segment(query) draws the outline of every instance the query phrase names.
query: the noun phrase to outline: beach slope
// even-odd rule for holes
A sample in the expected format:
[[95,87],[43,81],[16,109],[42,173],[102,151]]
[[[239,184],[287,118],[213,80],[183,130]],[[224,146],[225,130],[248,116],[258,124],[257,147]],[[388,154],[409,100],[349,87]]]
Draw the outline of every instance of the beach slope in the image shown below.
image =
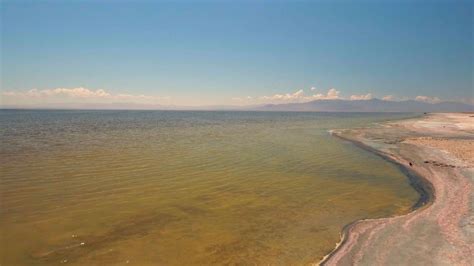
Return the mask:
[[320,265],[473,265],[474,249],[474,114],[462,113],[452,113],[450,114],[429,114],[421,117],[388,123],[372,128],[333,131],[334,135],[374,152],[402,166],[412,176],[411,181],[423,197],[412,213],[401,216],[357,221],[345,227],[342,232],[341,241],[334,250],[321,261]]

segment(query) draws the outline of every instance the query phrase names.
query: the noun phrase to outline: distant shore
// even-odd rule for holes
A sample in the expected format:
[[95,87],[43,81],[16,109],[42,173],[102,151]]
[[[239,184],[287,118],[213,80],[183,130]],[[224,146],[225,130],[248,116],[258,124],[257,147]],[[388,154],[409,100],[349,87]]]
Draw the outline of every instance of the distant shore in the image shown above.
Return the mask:
[[414,211],[405,215],[387,218],[360,220],[346,225],[341,231],[341,240],[333,251],[323,258],[320,265],[440,265],[471,265],[471,259],[474,255],[474,215],[471,207],[474,202],[473,188],[474,184],[474,113],[450,113],[448,114],[429,114],[421,117],[382,124],[378,127],[347,130],[339,130],[331,132],[334,136],[350,141],[358,146],[371,151],[400,166],[410,179],[411,184],[420,194],[420,199],[413,207]]

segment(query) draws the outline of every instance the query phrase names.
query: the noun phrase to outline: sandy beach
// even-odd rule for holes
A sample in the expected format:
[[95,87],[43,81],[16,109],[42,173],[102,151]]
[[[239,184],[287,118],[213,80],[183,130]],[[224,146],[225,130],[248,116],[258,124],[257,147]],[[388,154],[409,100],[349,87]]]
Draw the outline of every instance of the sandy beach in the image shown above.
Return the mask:
[[378,219],[369,219],[356,221],[346,226],[341,233],[341,240],[333,251],[320,262],[321,265],[473,265],[474,247],[474,114],[462,113],[446,113],[444,114],[429,114],[416,118],[386,123],[373,128],[333,131],[334,135],[372,151],[399,165],[412,176],[411,182],[422,196],[422,200],[414,206],[413,211],[405,215]]

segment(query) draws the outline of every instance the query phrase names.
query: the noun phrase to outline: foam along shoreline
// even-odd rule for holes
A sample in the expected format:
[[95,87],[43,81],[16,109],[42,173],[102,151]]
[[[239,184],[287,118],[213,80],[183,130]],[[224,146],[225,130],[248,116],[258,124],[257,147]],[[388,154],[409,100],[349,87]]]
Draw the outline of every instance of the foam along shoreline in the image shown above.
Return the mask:
[[399,165],[408,176],[413,186],[420,194],[420,201],[414,205],[413,212],[400,216],[386,218],[359,220],[345,226],[341,233],[341,240],[333,251],[323,258],[319,265],[470,265],[474,252],[474,191],[474,114],[462,113],[450,114],[431,114],[416,118],[386,123],[374,128],[333,131],[331,133],[335,136],[353,143]]

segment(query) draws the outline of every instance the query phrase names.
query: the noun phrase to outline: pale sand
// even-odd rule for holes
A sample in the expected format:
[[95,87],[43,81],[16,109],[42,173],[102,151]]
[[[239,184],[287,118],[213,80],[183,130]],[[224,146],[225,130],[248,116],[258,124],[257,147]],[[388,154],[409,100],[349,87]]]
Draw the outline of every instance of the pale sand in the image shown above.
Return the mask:
[[353,142],[403,166],[416,173],[419,177],[430,184],[424,188],[435,197],[429,203],[406,215],[387,218],[357,221],[344,228],[340,242],[334,251],[323,259],[319,264],[326,265],[473,265],[474,247],[474,114],[431,114],[419,118],[387,123],[375,128],[335,131],[334,135]]

